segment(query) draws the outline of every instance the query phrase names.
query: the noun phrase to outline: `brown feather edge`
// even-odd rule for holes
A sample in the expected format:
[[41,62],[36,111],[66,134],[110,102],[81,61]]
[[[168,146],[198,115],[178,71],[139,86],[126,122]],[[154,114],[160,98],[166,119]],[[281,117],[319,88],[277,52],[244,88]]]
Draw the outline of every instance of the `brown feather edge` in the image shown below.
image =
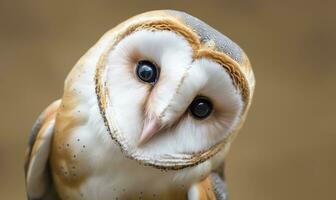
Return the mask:
[[197,199],[202,200],[216,200],[216,196],[213,185],[212,186],[211,176],[209,176],[202,181],[198,183],[196,187],[198,192],[199,198]]
[[[25,184],[27,184],[27,176],[30,163],[31,160],[34,154],[33,152],[37,141],[40,134],[44,134],[43,129],[43,128],[46,124],[46,122],[49,122],[54,117],[57,115],[58,109],[61,103],[61,99],[59,99],[50,104],[38,117],[36,121],[33,126],[29,140],[28,147],[26,150],[25,155],[24,171],[25,173]],[[55,191],[52,189],[52,193],[50,194],[55,200],[59,198]],[[29,196],[27,192],[27,198],[28,200],[32,200]],[[43,197],[37,199],[35,200],[43,199],[46,197],[44,195]],[[49,168],[49,161],[46,167]],[[53,188],[51,185],[50,188]],[[49,171],[46,172],[49,173]]]
[[25,177],[27,176],[28,166],[29,166],[32,154],[33,147],[38,136],[41,131],[41,129],[49,118],[56,113],[61,102],[61,100],[56,100],[47,107],[38,117],[36,121],[33,126],[29,140],[28,147],[26,150],[25,155],[25,161],[24,165]]
[[[244,75],[240,70],[238,63],[225,54],[209,48],[207,49],[202,49],[202,45],[199,40],[197,34],[176,19],[172,18],[173,19],[153,20],[139,21],[139,22],[131,25],[126,31],[119,33],[114,41],[101,56],[97,64],[96,73],[94,77],[96,86],[95,89],[100,110],[102,116],[106,127],[111,137],[120,147],[122,152],[129,158],[135,160],[141,164],[147,166],[151,166],[159,169],[168,170],[178,170],[197,165],[207,160],[221,150],[224,146],[232,141],[236,134],[232,133],[229,136],[206,151],[198,152],[193,155],[193,159],[189,159],[189,162],[178,165],[174,162],[165,166],[160,163],[150,162],[146,163],[142,160],[133,157],[125,152],[125,148],[121,142],[115,137],[116,130],[111,130],[106,114],[107,99],[108,95],[105,89],[105,83],[102,82],[102,73],[105,69],[104,62],[108,53],[125,37],[136,31],[145,29],[153,31],[158,30],[169,30],[183,36],[191,45],[194,52],[194,59],[205,57],[213,59],[224,67],[229,73],[235,86],[238,87],[242,94],[243,100],[245,103],[242,113],[243,116],[249,106],[250,97],[248,85]],[[239,126],[232,132],[235,132],[241,127]]]

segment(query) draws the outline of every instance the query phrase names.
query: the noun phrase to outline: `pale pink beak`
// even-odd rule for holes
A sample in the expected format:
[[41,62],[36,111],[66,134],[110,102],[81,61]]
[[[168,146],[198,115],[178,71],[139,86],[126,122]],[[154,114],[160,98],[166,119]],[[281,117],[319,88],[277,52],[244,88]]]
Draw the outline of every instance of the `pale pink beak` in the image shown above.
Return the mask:
[[144,125],[143,128],[139,141],[138,145],[140,146],[144,144],[158,132],[161,127],[161,124],[159,118],[155,117],[150,119],[145,119]]

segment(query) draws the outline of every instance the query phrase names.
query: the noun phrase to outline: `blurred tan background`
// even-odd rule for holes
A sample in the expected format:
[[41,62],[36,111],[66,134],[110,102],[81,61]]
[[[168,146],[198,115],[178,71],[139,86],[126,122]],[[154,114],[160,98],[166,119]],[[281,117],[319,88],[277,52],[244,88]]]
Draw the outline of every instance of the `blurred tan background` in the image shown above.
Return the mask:
[[227,175],[231,200],[297,200],[336,199],[336,105],[336,68],[335,64],[336,28],[336,1],[320,1],[298,0],[294,1],[256,0],[207,1],[202,3],[194,1],[95,1],[69,1],[65,0],[49,1],[36,0],[28,1],[0,0],[0,182],[0,199],[25,199],[23,168],[24,152],[31,127],[39,113],[52,101],[62,95],[63,80],[79,57],[95,43],[104,32],[131,16],[149,10],[170,8],[185,11],[200,18],[227,35],[242,46],[249,56],[253,65],[257,82],[255,97],[247,122],[234,144],[227,159]]

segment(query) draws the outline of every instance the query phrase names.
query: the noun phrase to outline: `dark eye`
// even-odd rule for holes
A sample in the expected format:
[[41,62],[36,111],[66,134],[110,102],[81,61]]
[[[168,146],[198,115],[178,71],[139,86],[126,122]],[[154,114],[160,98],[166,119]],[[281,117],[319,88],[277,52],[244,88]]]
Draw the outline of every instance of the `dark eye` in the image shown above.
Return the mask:
[[211,101],[205,97],[199,96],[195,98],[190,105],[189,108],[190,113],[196,118],[199,119],[203,119],[209,116],[211,113],[213,109],[213,106]]
[[145,82],[150,83],[154,83],[157,81],[158,77],[158,68],[151,62],[146,60],[142,60],[137,63],[136,69],[136,73],[139,79],[140,79]]

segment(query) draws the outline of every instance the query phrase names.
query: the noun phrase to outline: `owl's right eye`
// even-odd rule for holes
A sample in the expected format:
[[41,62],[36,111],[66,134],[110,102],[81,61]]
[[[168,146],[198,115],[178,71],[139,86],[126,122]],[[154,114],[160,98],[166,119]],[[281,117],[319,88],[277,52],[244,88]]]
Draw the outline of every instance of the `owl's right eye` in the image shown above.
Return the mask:
[[142,60],[137,63],[136,70],[137,77],[141,80],[145,82],[153,84],[157,81],[159,72],[158,68],[151,62],[146,60]]

